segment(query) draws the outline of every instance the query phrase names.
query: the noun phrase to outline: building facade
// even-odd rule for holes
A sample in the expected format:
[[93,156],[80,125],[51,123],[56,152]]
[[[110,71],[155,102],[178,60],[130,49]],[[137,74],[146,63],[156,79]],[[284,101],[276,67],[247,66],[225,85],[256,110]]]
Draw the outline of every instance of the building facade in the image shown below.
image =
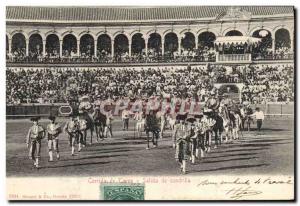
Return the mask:
[[228,36],[268,37],[268,50],[274,53],[281,47],[287,47],[292,54],[294,50],[294,7],[252,7],[196,6],[194,7],[151,7],[147,8],[135,7],[13,7],[7,7],[6,16],[6,36],[7,54],[10,55],[22,48],[26,57],[37,50],[41,57],[53,52],[60,57],[70,54],[77,56],[87,53],[97,58],[103,50],[108,55],[113,57],[118,53],[125,53],[129,56],[142,51],[147,55],[152,48],[163,56],[168,52],[177,52],[181,53],[185,50],[198,49],[202,46],[212,44],[217,37]]

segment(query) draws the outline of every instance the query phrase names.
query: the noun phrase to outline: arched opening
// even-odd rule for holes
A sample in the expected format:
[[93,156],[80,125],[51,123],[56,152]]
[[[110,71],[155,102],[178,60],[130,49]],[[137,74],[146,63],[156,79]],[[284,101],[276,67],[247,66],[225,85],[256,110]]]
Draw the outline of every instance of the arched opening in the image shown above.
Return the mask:
[[164,45],[165,51],[165,56],[173,58],[174,56],[174,54],[173,53],[178,50],[178,38],[176,34],[172,32],[165,35],[165,41]]
[[282,28],[282,29],[277,30],[275,33],[275,50],[282,50],[282,49],[286,50],[291,48],[291,40],[289,32],[287,29]]
[[152,58],[157,57],[161,54],[162,44],[162,40],[160,34],[156,33],[151,33],[153,34],[150,34],[148,41],[148,57]]
[[134,55],[138,54],[142,54],[142,53],[145,48],[145,39],[144,41],[143,36],[141,33],[137,33],[132,36],[132,52]]
[[7,35],[6,36],[6,53],[9,53],[9,39]]
[[253,58],[264,57],[264,58],[271,52],[272,44],[272,33],[265,29],[260,29],[253,32],[252,37],[259,38],[261,39],[261,42],[252,46],[252,56]]
[[90,34],[87,34],[83,35],[80,39],[80,55],[83,56],[88,57],[92,57],[94,54],[94,39]]
[[51,34],[46,37],[46,50],[47,56],[59,56],[60,49],[59,38],[58,36],[54,34]]
[[195,37],[193,33],[189,32],[185,32],[181,40],[181,45],[182,49],[186,51],[186,50],[189,51],[194,49],[195,47]]
[[14,35],[13,34],[12,41],[12,53],[14,53],[14,55],[21,56],[26,56],[26,41],[25,37],[22,33],[18,33]]
[[77,53],[77,40],[75,36],[71,34],[69,34],[65,36],[64,35],[62,48],[63,50],[63,56],[67,56],[65,57],[71,56],[71,57],[76,55]]
[[43,49],[43,41],[41,35],[37,34],[34,34],[30,36],[29,41],[29,56],[33,57],[37,57],[38,56],[42,53]]
[[203,33],[199,34],[198,39],[198,48],[203,50],[205,48],[209,49],[214,47],[214,42],[216,39],[216,37],[214,33],[210,32],[201,32]]
[[240,31],[236,30],[230,30],[232,31],[228,31],[225,35],[226,36],[243,36],[243,35]]
[[114,49],[115,55],[116,57],[120,57],[128,55],[129,47],[128,39],[124,34],[120,34],[116,36],[114,42]]
[[111,39],[107,34],[103,34],[98,37],[97,46],[97,52],[98,52],[97,56],[102,57],[100,58],[106,57],[111,54]]
[[216,39],[216,37],[214,33],[207,31],[205,32],[203,32],[198,35],[198,51],[197,55],[200,61],[204,61],[213,60],[215,57],[214,46],[214,42]]

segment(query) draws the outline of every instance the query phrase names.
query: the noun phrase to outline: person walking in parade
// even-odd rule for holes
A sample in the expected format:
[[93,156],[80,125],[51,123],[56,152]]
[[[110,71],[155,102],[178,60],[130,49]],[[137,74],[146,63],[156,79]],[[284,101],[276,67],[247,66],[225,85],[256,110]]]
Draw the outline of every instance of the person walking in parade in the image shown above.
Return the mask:
[[109,138],[112,138],[113,136],[112,131],[112,127],[113,115],[112,111],[111,111],[107,113],[106,116],[106,123],[104,131],[104,137],[107,138],[108,138],[108,135],[110,136]]
[[254,116],[257,122],[257,131],[261,131],[262,124],[264,119],[264,115],[263,110],[262,112],[258,106],[255,110],[257,110],[250,116]]
[[[178,137],[176,141],[175,159],[179,162],[182,173],[185,174],[187,173],[187,161],[190,157],[191,153],[190,149],[191,133],[191,128],[187,126],[183,127],[181,127],[178,131]],[[185,124],[187,124],[186,122]]]
[[79,127],[76,114],[75,116],[74,114],[69,121],[69,122],[66,123],[64,130],[68,135],[69,140],[69,144],[71,147],[71,155],[74,156],[75,148],[76,141],[78,140],[78,131]]
[[38,122],[39,118],[37,117],[33,117],[35,118],[31,118],[32,123],[33,121],[33,126],[30,127],[28,132],[26,140],[27,148],[31,147],[30,148],[29,152],[30,158],[31,159],[32,159],[36,168],[39,168],[39,164],[41,147],[41,141],[45,136],[45,130]]
[[51,122],[51,123],[47,125],[47,131],[48,143],[49,161],[52,162],[53,160],[53,149],[56,153],[56,156],[59,161],[60,157],[58,145],[58,137],[61,132],[62,132],[60,124],[58,124],[55,120],[57,119],[53,116],[50,116],[49,119]]
[[123,110],[122,113],[123,128],[123,130],[124,130],[128,131],[129,121],[130,114],[128,109],[127,108]]

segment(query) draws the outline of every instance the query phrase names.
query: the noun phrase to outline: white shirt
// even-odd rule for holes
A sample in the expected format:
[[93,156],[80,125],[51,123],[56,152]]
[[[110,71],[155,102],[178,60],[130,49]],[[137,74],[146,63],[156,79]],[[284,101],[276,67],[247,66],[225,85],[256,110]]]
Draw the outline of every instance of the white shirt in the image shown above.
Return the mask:
[[122,119],[129,119],[129,111],[127,110],[123,110],[122,115]]
[[257,119],[264,120],[264,113],[261,111],[257,111],[251,116],[255,116],[256,119],[259,120]]

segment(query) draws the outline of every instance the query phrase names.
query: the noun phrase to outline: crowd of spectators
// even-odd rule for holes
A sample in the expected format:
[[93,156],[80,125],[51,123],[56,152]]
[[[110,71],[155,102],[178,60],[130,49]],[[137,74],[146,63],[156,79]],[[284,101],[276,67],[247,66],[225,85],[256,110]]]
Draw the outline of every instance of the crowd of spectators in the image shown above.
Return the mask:
[[215,83],[242,83],[245,85],[241,91],[242,101],[247,101],[252,103],[275,102],[285,102],[294,101],[293,66],[285,65],[276,66],[272,65],[236,66],[224,66],[207,64],[199,66],[183,66],[135,67],[77,68],[30,68],[26,69],[22,68],[7,68],[6,97],[7,104],[34,103],[67,103],[78,102],[80,97],[87,95],[92,99],[99,98],[103,100],[109,99],[116,100],[124,98],[134,99],[141,98],[150,98],[153,96],[159,96],[163,98],[172,96],[183,99],[191,99],[202,102],[208,98],[211,90],[214,90]]
[[253,103],[280,102],[290,102],[294,101],[294,67],[290,65],[254,65],[246,68],[245,73],[245,85],[242,90],[242,101],[247,101]]
[[44,56],[40,53],[40,54],[35,53],[31,53],[27,56],[25,55],[25,49],[20,50],[24,52],[19,52],[17,50],[11,54],[7,53],[6,58],[7,62],[17,62],[24,63],[29,62],[40,63],[84,63],[88,62],[93,63],[134,63],[157,62],[214,62],[216,58],[215,50],[207,48],[200,50],[183,49],[179,52],[177,51],[171,52],[167,50],[163,56],[161,51],[156,51],[152,49],[149,49],[147,55],[144,49],[140,52],[132,53],[130,57],[129,52],[115,53],[112,59],[111,54],[109,51],[97,51],[97,56],[91,55],[86,53],[82,53],[79,55],[73,51],[69,52],[64,50],[61,58],[58,52],[46,52]]

